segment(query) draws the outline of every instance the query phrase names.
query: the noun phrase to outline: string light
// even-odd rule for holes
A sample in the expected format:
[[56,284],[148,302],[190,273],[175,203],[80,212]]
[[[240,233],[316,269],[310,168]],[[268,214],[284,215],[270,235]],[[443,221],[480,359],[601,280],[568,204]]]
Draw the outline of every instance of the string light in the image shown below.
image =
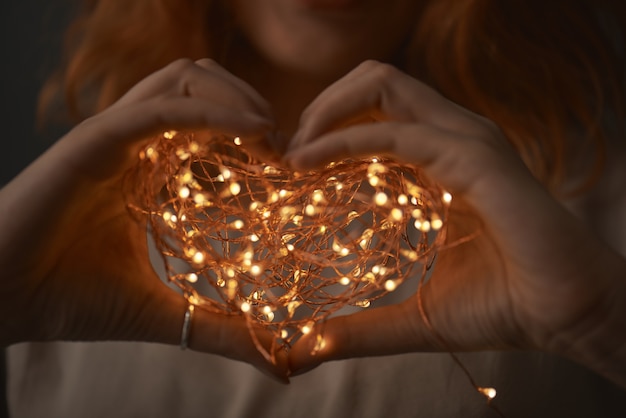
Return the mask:
[[[257,348],[272,362],[277,351],[289,349],[303,334],[317,332],[316,349],[323,349],[325,342],[321,335],[323,321],[343,307],[349,305],[367,308],[377,299],[397,289],[411,273],[424,275],[434,255],[443,242],[447,212],[452,196],[428,180],[418,168],[387,159],[375,158],[335,162],[322,169],[306,173],[297,173],[256,160],[242,145],[241,139],[218,136],[207,139],[195,134],[167,131],[140,151],[138,163],[129,177],[129,207],[147,216],[150,231],[163,258],[168,279],[179,287],[190,302],[210,311],[245,317]],[[260,326],[274,335],[272,347],[263,347],[254,334]]]

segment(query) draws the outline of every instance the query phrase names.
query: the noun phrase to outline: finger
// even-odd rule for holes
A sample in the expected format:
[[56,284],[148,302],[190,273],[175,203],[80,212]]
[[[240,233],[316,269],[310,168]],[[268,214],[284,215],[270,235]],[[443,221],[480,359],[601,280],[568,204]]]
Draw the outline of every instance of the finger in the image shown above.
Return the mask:
[[405,122],[427,122],[435,124],[444,123],[448,126],[464,112],[458,112],[457,107],[429,87],[387,64],[382,64],[372,60],[364,63],[348,75],[331,86],[318,96],[304,112],[301,119],[300,128],[292,142],[292,147],[296,147],[308,142],[348,121],[363,120],[368,116],[375,120],[391,120]]
[[244,141],[257,142],[271,130],[273,123],[257,115],[225,108],[198,98],[179,97],[166,99],[154,99],[123,107],[115,107],[83,122],[54,147],[49,158],[56,156],[73,162],[72,166],[80,167],[98,176],[108,176],[126,169],[135,159],[136,152],[145,139],[161,133],[166,130],[191,130],[202,129],[229,135],[240,136]]
[[[477,138],[460,135],[429,125],[387,122],[366,125],[359,125],[330,133],[313,142],[288,152],[284,158],[284,163],[299,171],[305,171],[349,158],[369,157],[373,156],[390,157],[397,161],[420,166],[435,181],[452,194],[463,198],[486,219],[490,219],[490,227],[501,236],[514,232],[500,214],[515,211],[532,211],[532,201],[525,197],[530,196],[544,197],[545,191],[540,187],[509,144],[502,138]],[[512,187],[521,192],[514,194],[509,193]]]
[[186,59],[181,59],[174,62],[150,75],[140,82],[121,98],[114,106],[124,106],[131,103],[136,103],[159,96],[175,97],[182,96],[201,98],[220,106],[258,114],[268,119],[273,119],[269,104],[249,85],[228,72],[216,63],[207,59],[196,62]]
[[[209,312],[196,306],[189,329],[188,346],[191,350],[219,355],[235,360],[249,363],[262,372],[283,383],[288,383],[287,374],[288,367],[286,355],[283,351],[276,353],[275,364],[268,362],[255,345],[245,320],[240,316],[223,315]],[[181,344],[182,332],[185,313],[187,309],[187,301],[167,288],[162,288],[161,296],[152,298],[154,309],[150,309],[150,318],[146,331],[145,340],[153,341],[175,345]],[[256,331],[259,339],[266,348],[270,348],[272,335],[264,331]]]
[[271,106],[253,87],[243,80],[237,77],[228,71],[213,60],[205,58],[195,62],[197,66],[213,72],[221,77],[224,82],[229,84],[234,88],[244,93],[254,106],[256,111],[262,116],[272,119],[274,118]]
[[[289,368],[292,377],[310,370],[327,361],[359,357],[388,355],[419,351],[439,351],[443,349],[433,336],[420,321],[418,314],[410,304],[406,303],[379,308],[365,310],[352,315],[333,318],[313,329],[311,333],[303,337],[294,345],[289,354]],[[323,345],[319,344],[318,335],[322,337]]]
[[398,161],[421,166],[447,187],[459,190],[466,188],[466,173],[458,180],[449,169],[451,164],[458,164],[461,156],[467,155],[464,150],[466,141],[462,141],[439,129],[428,125],[411,124],[392,122],[381,122],[367,126],[359,125],[329,133],[312,142],[291,150],[284,156],[285,162],[296,170],[305,171],[321,167],[331,162],[335,162],[350,158],[370,157],[372,156],[391,157]]

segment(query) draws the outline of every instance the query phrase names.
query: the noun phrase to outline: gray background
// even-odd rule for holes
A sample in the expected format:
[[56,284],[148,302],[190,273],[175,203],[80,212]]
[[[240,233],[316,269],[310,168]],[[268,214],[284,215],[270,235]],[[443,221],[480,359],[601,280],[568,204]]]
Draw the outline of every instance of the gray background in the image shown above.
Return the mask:
[[[5,0],[3,4],[0,23],[3,31],[0,67],[1,90],[0,127],[0,185],[6,184],[43,151],[59,136],[59,131],[36,132],[35,115],[37,94],[43,82],[60,61],[60,52],[64,30],[73,9],[74,0],[67,0],[50,2],[45,0]],[[7,417],[5,375],[6,371],[4,350],[0,349],[0,417]]]

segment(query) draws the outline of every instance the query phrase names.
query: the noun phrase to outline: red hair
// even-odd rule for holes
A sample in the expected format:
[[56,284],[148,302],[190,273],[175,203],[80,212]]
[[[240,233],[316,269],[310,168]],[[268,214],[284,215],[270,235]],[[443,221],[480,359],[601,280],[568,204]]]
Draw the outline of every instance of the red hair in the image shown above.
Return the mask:
[[[541,1],[537,0],[426,0],[421,16],[416,17],[416,33],[407,50],[405,70],[433,86],[452,100],[492,120],[501,127],[538,178],[555,191],[569,173],[567,151],[575,140],[578,148],[592,145],[597,169],[601,161],[603,141],[607,131],[604,116],[610,111],[618,111],[618,125],[623,123],[625,98],[623,49],[626,8],[621,2],[606,0]],[[87,108],[87,114],[108,106],[143,77],[177,58],[186,57],[194,59],[209,56],[217,59],[227,46],[224,40],[232,24],[220,1],[198,0],[89,0],[84,14],[76,20],[69,33],[69,60],[59,79],[53,80],[43,89],[40,104],[44,107],[63,84],[70,109]],[[78,99],[94,95],[98,100],[86,106]]]
[[607,0],[587,1],[583,0],[557,1],[533,0],[442,0],[431,1],[420,21],[412,49],[418,52],[410,57],[421,61],[409,63],[419,71],[422,78],[452,100],[496,122],[515,146],[535,175],[554,190],[573,174],[567,165],[572,147],[596,152],[595,167],[589,167],[589,180],[600,171],[605,135],[623,136],[623,125],[620,132],[608,132],[605,117],[618,110],[623,118],[625,96],[623,51],[626,10],[624,3]]

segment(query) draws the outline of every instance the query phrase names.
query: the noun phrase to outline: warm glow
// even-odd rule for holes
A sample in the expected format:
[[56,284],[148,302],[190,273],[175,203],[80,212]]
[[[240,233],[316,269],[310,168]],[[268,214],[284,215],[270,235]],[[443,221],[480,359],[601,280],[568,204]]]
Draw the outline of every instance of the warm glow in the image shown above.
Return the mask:
[[196,139],[194,134],[168,131],[141,150],[134,177],[136,187],[128,195],[133,204],[128,206],[147,218],[156,245],[163,256],[170,281],[201,309],[246,317],[251,332],[260,327],[271,333],[275,341],[271,353],[257,341],[257,348],[271,362],[279,349],[287,350],[303,335],[315,332],[315,352],[324,349],[327,343],[318,324],[343,307],[349,305],[367,308],[377,299],[397,289],[411,273],[424,277],[431,260],[445,238],[447,207],[452,197],[430,182],[419,168],[380,157],[331,163],[326,168],[306,173],[295,173],[257,160],[242,146],[242,139],[222,137]]

